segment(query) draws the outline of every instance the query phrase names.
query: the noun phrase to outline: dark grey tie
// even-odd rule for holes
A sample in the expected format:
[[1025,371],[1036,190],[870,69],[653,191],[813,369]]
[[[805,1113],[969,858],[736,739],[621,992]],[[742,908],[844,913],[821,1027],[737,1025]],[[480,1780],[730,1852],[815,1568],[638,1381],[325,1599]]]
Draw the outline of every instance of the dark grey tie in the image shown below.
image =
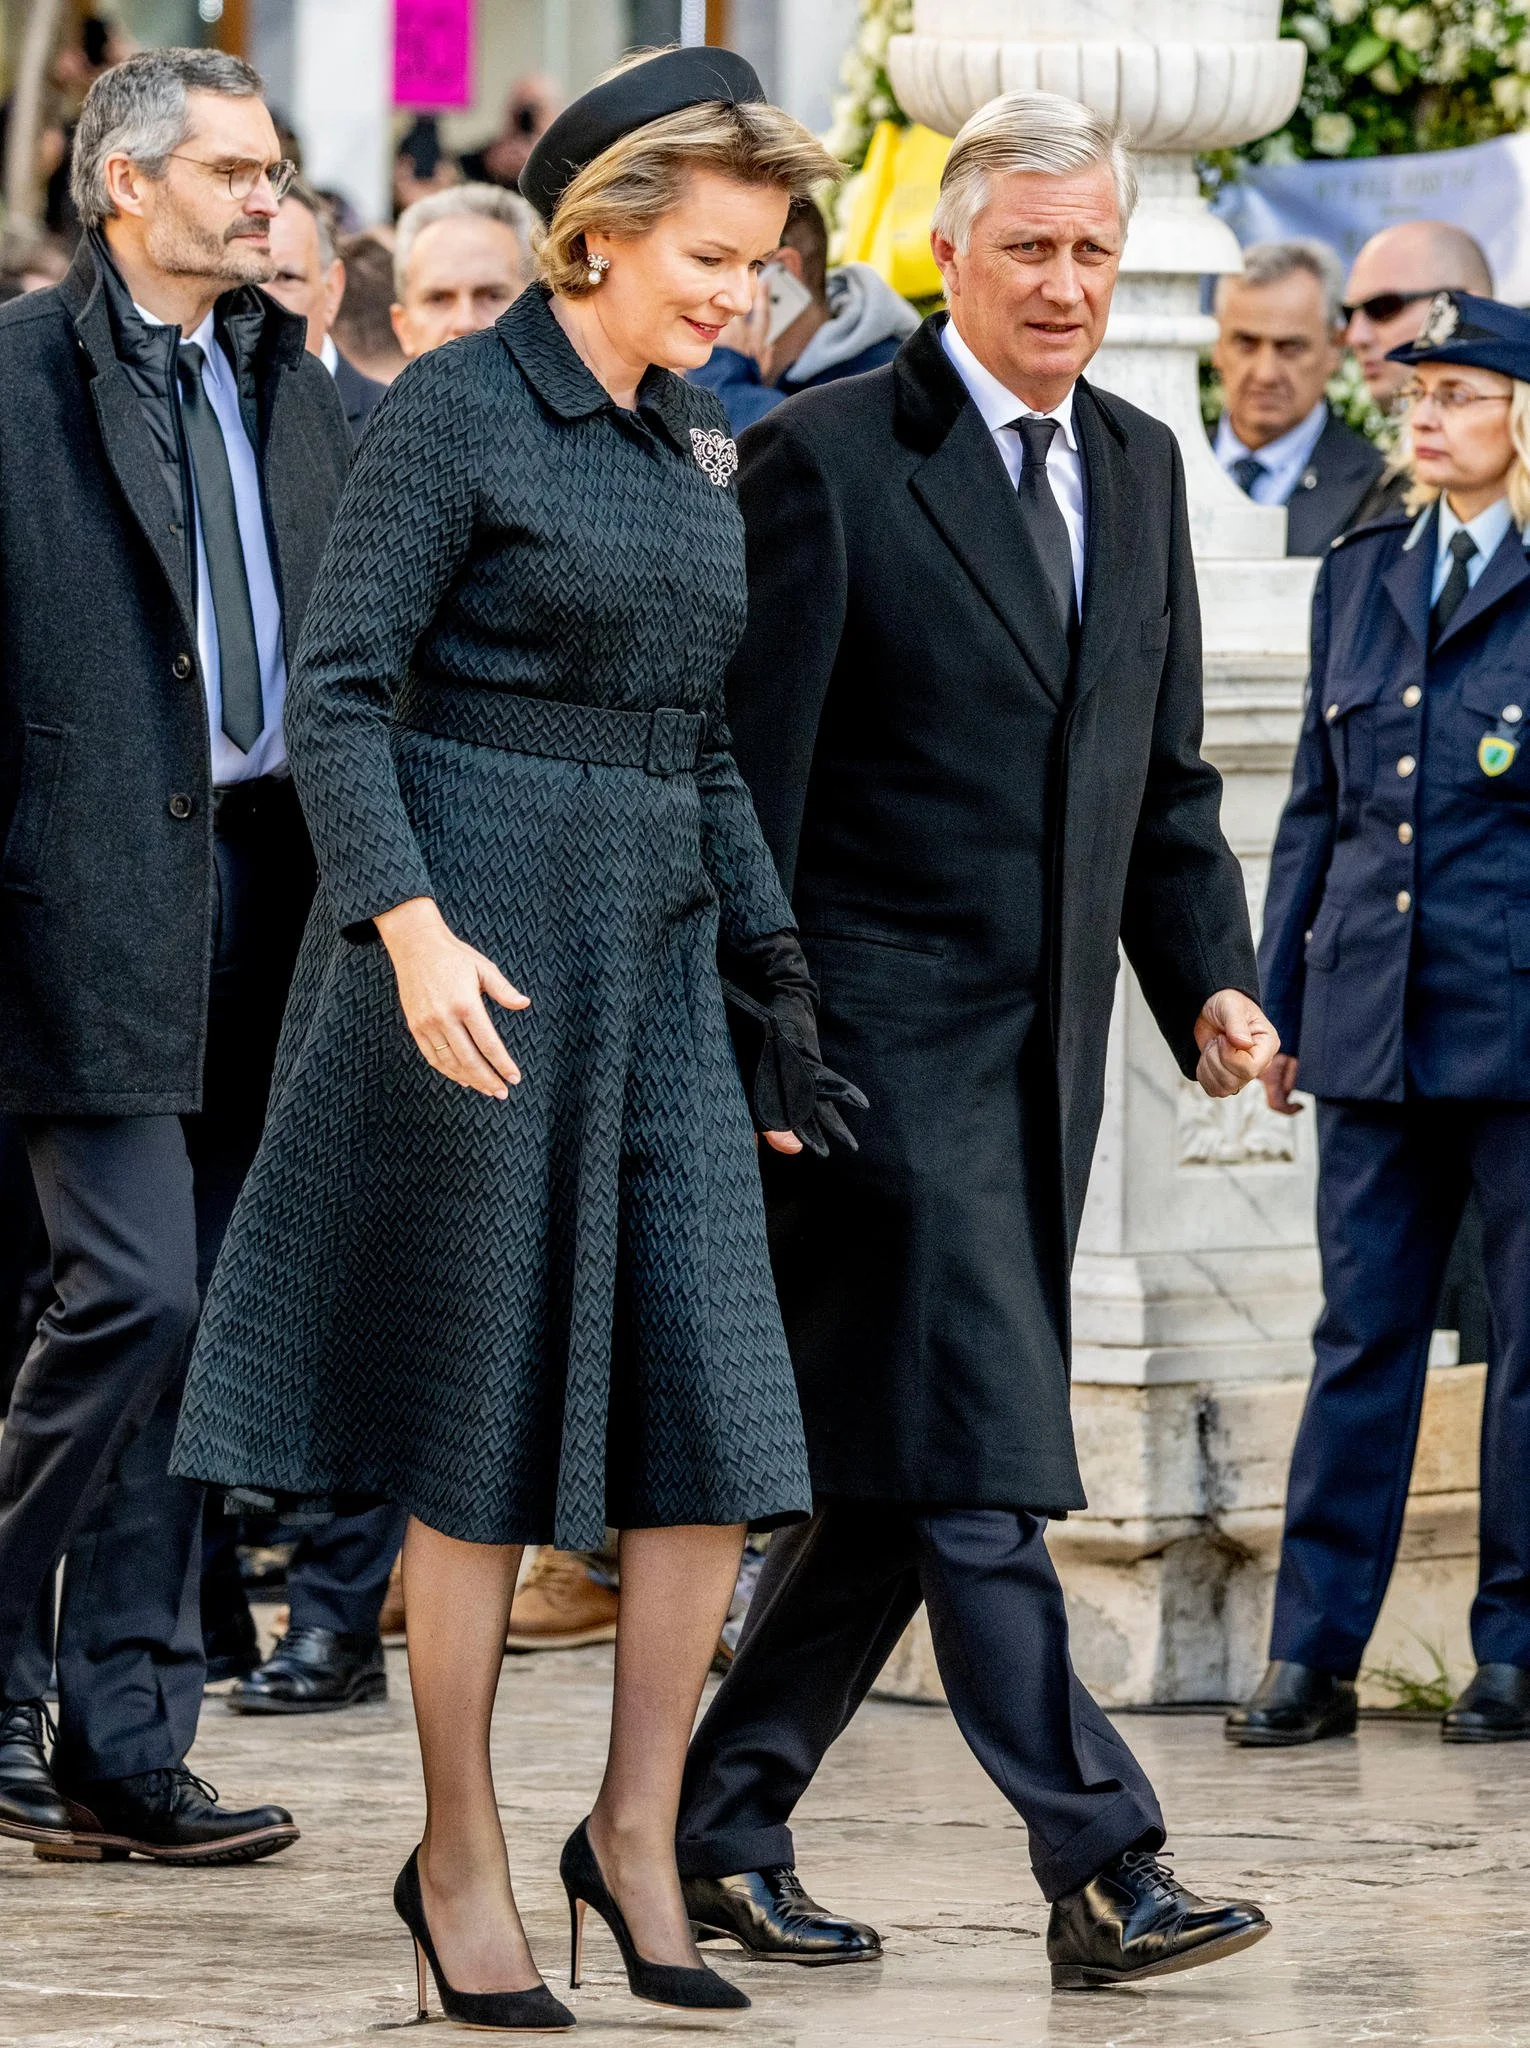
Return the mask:
[[1475,541],[1465,529],[1457,529],[1448,544],[1448,551],[1453,558],[1450,570],[1431,611],[1430,624],[1431,644],[1442,635],[1469,590],[1468,563],[1478,551]]
[[1016,489],[1021,513],[1041,561],[1065,633],[1071,637],[1076,621],[1076,596],[1072,549],[1066,522],[1054,494],[1047,472],[1047,454],[1060,424],[1056,419],[1037,416],[1022,416],[1010,423],[1021,439],[1024,461]]
[[198,514],[209,575],[218,638],[223,732],[237,748],[248,754],[258,739],[265,723],[257,643],[232,478],[222,431],[202,382],[203,350],[195,343],[182,343],[179,354],[182,415],[194,475]]
[[1246,495],[1251,495],[1254,487],[1260,478],[1269,473],[1266,465],[1253,455],[1246,455],[1229,466],[1228,473]]

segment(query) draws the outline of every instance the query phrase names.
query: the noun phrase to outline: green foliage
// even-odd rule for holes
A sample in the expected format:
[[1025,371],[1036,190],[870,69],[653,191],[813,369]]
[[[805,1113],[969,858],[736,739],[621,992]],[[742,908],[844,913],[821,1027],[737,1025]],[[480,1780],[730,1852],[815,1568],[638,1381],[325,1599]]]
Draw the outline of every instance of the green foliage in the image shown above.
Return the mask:
[[1517,130],[1530,107],[1530,5],[1508,4],[1508,0],[1417,0],[1405,6],[1371,4],[1371,0],[1307,0],[1283,8],[1282,33],[1305,41],[1309,55],[1301,102],[1287,127],[1260,143],[1252,153],[1256,162],[1277,163],[1314,156],[1357,157],[1459,147]]
[[1440,1648],[1411,1631],[1433,1668],[1427,1676],[1389,1663],[1365,1673],[1365,1677],[1391,1694],[1393,1707],[1400,1711],[1442,1715],[1454,1701],[1456,1688]]

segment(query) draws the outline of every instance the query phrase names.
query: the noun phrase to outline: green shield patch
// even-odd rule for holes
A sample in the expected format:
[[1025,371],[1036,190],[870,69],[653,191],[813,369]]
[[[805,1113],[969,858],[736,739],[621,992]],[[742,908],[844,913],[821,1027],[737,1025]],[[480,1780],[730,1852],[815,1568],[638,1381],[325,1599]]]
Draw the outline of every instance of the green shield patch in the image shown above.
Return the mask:
[[1500,777],[1512,766],[1517,756],[1518,746],[1515,741],[1490,733],[1481,739],[1477,752],[1477,759],[1482,772],[1489,777]]

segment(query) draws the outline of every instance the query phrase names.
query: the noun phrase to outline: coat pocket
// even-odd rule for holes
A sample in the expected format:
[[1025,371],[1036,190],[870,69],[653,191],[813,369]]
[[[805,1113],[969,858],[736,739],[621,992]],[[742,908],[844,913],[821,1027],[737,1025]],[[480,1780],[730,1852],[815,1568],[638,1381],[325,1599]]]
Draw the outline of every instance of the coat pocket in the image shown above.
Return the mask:
[[67,729],[27,724],[24,730],[19,790],[0,858],[0,887],[29,892],[39,885],[44,870],[49,831],[57,800],[69,735]]

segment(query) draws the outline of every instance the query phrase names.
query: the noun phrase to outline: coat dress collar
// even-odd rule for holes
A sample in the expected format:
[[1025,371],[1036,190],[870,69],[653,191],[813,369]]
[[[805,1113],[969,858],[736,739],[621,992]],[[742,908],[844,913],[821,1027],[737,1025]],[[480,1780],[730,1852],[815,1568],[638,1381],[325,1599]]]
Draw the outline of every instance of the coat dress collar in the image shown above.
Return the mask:
[[[1069,691],[1068,644],[1054,607],[1034,600],[1045,577],[993,438],[939,339],[946,314],[932,315],[902,347],[893,365],[895,430],[904,443],[924,456],[910,483],[924,509],[1010,633],[1046,691],[1060,705]],[[1076,702],[1099,684],[1132,610],[1127,597],[1136,571],[1135,518],[1142,488],[1128,453],[1126,434],[1107,401],[1081,378],[1074,388],[1073,420],[1087,473],[1086,555],[1081,630],[1073,693]]]
[[671,371],[652,365],[639,384],[636,414],[618,407],[580,356],[552,313],[550,288],[534,282],[495,323],[497,331],[545,409],[561,420],[572,422],[605,413],[626,431],[656,428],[675,450],[689,460],[693,458],[692,428],[703,431],[716,427],[716,414],[697,400],[690,386]]

